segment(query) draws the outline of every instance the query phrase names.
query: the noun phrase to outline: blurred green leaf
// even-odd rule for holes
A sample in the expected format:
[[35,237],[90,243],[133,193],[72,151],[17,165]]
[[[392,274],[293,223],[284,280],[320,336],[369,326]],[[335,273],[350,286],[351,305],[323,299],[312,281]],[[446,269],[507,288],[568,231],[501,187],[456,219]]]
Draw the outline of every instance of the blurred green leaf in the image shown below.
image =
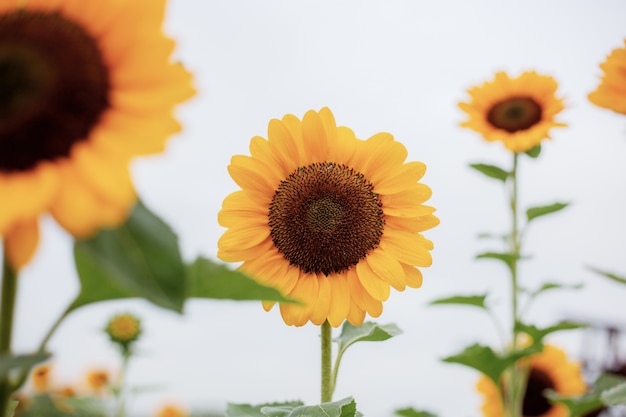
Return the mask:
[[359,417],[363,415],[356,410],[356,404],[352,396],[338,401],[325,403],[317,405],[309,406],[302,405],[300,406],[268,406],[260,408],[262,415],[266,417]]
[[567,207],[570,203],[556,203],[544,206],[540,206],[528,208],[526,212],[527,218],[529,222],[538,217],[553,213],[561,210]]
[[0,356],[0,380],[4,380],[9,374],[16,371],[22,373],[28,373],[31,368],[35,365],[46,360],[50,357],[50,354],[41,352],[40,353],[24,355],[12,355],[6,354]]
[[69,307],[68,312],[88,304],[101,301],[133,297],[143,298],[161,307],[182,313],[185,296],[185,271],[179,250],[177,238],[169,226],[139,202],[135,207],[127,222],[116,229],[101,230],[94,238],[76,241],[74,248],[75,261],[81,287],[79,295]]
[[541,145],[538,145],[525,152],[525,154],[532,158],[538,158],[541,152]]
[[468,347],[461,353],[441,359],[445,362],[461,364],[477,370],[490,378],[497,386],[504,371],[515,362],[522,357],[527,356],[536,352],[535,348],[526,348],[522,350],[505,355],[501,355],[493,351],[490,347],[477,344]]
[[482,295],[460,296],[454,296],[435,300],[429,303],[432,305],[450,304],[474,306],[486,309],[485,301],[487,294]]
[[552,390],[546,391],[546,397],[552,402],[562,404],[568,408],[571,416],[581,416],[606,406],[626,403],[624,395],[626,395],[624,386],[626,385],[626,379],[622,376],[610,374],[602,374],[593,384],[590,391],[581,396],[571,397],[561,395]]
[[616,274],[605,271],[594,267],[588,266],[587,268],[596,273],[622,284],[626,284],[626,277],[616,275]]
[[509,269],[512,269],[515,262],[521,258],[513,254],[506,253],[486,252],[476,256],[476,259],[492,259],[499,260],[503,262],[507,265]]
[[338,357],[341,357],[348,347],[355,343],[365,341],[383,341],[398,335],[403,332],[394,324],[381,325],[371,322],[366,322],[359,326],[354,326],[346,321],[342,327],[342,331],[339,337],[334,340],[338,343]]
[[287,407],[291,409],[300,406],[304,404],[300,401],[295,401],[291,402],[282,402],[266,403],[257,405],[241,404],[228,403],[226,412],[225,417],[267,417],[267,415],[262,413],[261,409],[265,407],[271,407],[282,408]]
[[251,278],[240,272],[231,270],[224,265],[216,263],[208,259],[199,256],[194,262],[187,267],[187,298],[196,298],[226,299],[239,300],[262,300],[288,302],[294,301],[285,297],[277,290],[273,288],[261,285]]
[[401,416],[404,417],[437,417],[437,415],[426,411],[416,410],[413,408],[409,407],[402,409],[398,409],[394,411],[395,415]]
[[491,178],[497,179],[504,182],[510,174],[509,172],[503,169],[493,165],[477,163],[478,164],[470,164],[470,167],[487,176]]
[[566,330],[573,330],[588,327],[584,324],[566,321],[561,322],[555,325],[544,328],[541,329],[533,325],[529,325],[518,321],[515,325],[517,331],[525,333],[531,337],[535,346],[541,350],[543,347],[543,340],[546,335],[559,331]]
[[549,291],[555,289],[579,289],[583,287],[583,284],[577,284],[569,285],[557,283],[544,283],[540,288],[530,293],[531,296],[534,297],[547,291]]

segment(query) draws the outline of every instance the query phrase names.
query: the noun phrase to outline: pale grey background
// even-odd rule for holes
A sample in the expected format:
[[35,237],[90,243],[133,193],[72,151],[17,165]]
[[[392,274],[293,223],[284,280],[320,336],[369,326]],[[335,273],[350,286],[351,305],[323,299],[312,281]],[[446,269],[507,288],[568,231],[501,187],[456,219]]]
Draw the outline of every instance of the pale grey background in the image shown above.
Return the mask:
[[[487,316],[467,308],[427,307],[429,300],[448,295],[489,292],[499,315],[508,323],[509,284],[505,269],[498,263],[472,260],[475,254],[497,246],[475,238],[482,231],[507,231],[509,220],[502,187],[467,168],[469,162],[488,162],[509,167],[511,157],[500,144],[486,144],[475,133],[457,126],[465,118],[455,103],[466,98],[465,89],[490,79],[498,69],[514,74],[533,69],[556,77],[568,108],[558,118],[571,126],[553,131],[554,141],[545,143],[540,160],[522,159],[520,200],[523,207],[570,200],[572,206],[558,215],[538,221],[528,234],[527,246],[534,257],[521,267],[522,283],[534,288],[547,279],[586,285],[585,290],[548,294],[537,302],[528,319],[543,326],[570,315],[626,321],[626,289],[584,270],[586,263],[624,272],[625,225],[626,117],[592,106],[585,97],[599,83],[599,63],[626,38],[626,1],[381,1],[361,0],[339,1],[233,1],[171,0],[165,29],[178,41],[177,55],[196,75],[197,98],[178,109],[186,130],[172,140],[166,154],[140,160],[132,167],[141,198],[176,230],[187,261],[199,255],[215,257],[217,239],[223,231],[215,220],[223,198],[237,188],[225,169],[232,154],[247,154],[250,137],[265,134],[269,119],[330,106],[339,124],[350,126],[361,139],[385,130],[407,145],[410,160],[424,161],[429,168],[423,182],[430,186],[441,225],[425,234],[435,242],[433,267],[424,271],[424,287],[392,294],[378,323],[396,322],[405,334],[384,343],[356,345],[345,359],[334,398],[353,395],[365,416],[389,416],[394,408],[410,406],[429,409],[443,416],[478,416],[480,400],[474,389],[476,372],[437,360],[477,341],[497,345],[498,339]],[[142,316],[146,330],[140,344],[141,356],[130,366],[130,385],[161,384],[164,390],[138,396],[129,406],[139,415],[146,415],[167,399],[175,399],[193,408],[224,410],[226,401],[255,403],[299,399],[311,404],[319,401],[319,360],[318,329],[310,324],[302,328],[286,327],[277,310],[266,314],[257,302],[191,301],[183,317],[160,310],[139,300],[93,305],[73,314],[62,326],[49,345],[55,353],[55,374],[59,382],[73,382],[92,366],[117,367],[115,353],[100,330],[112,314],[128,310]],[[47,328],[77,292],[70,240],[50,219],[45,219],[40,252],[20,278],[16,347],[24,352],[35,348]],[[580,331],[552,337],[574,357],[580,354]]]

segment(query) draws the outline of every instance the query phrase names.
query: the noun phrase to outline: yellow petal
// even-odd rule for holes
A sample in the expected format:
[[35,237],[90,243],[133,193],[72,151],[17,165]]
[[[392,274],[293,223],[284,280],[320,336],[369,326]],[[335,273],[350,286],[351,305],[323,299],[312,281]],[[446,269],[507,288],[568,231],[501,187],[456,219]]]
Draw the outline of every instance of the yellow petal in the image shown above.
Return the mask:
[[384,301],[390,296],[390,288],[389,283],[384,280],[375,273],[366,261],[363,260],[356,265],[356,273],[361,284],[370,295],[375,299],[379,301]]
[[289,295],[292,298],[299,301],[304,304],[280,303],[280,309],[283,319],[287,325],[302,326],[310,319],[315,303],[319,296],[319,283],[316,275],[309,274],[301,276],[296,285]]
[[39,240],[39,230],[37,218],[32,218],[14,224],[7,232],[4,239],[5,251],[8,261],[13,269],[18,270],[29,262],[32,258],[38,246]]
[[334,274],[329,277],[331,282],[331,293],[332,301],[328,316],[328,320],[332,327],[339,327],[347,317],[350,307],[351,300],[350,291],[345,274]]
[[334,301],[331,294],[331,283],[328,277],[322,275],[318,276],[319,288],[319,295],[312,312],[310,320],[314,324],[320,326],[327,318],[329,313],[329,309],[331,305]]
[[426,247],[421,244],[425,241],[419,235],[400,231],[386,231],[381,238],[380,243],[380,247],[386,252],[401,262],[412,265],[423,266],[429,266],[432,262],[432,258]]
[[375,274],[391,284],[397,291],[403,291],[406,285],[404,272],[398,261],[389,253],[381,249],[377,249],[367,254],[366,261]]
[[412,288],[417,288],[421,287],[422,283],[422,274],[420,270],[413,266],[405,264],[401,264],[405,273],[407,285]]

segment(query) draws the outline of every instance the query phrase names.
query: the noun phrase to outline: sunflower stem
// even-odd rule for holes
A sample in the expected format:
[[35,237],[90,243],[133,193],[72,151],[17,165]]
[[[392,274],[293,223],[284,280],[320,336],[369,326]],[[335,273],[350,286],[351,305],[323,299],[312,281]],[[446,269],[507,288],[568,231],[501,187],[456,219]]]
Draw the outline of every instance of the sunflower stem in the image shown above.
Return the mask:
[[332,329],[330,323],[326,320],[321,326],[321,403],[331,402],[334,388],[332,381]]
[[[3,259],[2,286],[0,297],[0,360],[11,355],[11,350],[15,304],[17,292],[17,272],[9,263],[5,241]],[[9,417],[13,414],[10,410],[11,395],[16,387],[12,384],[8,374],[0,378],[0,417]]]
[[[519,229],[518,217],[518,153],[513,153],[513,167],[511,173],[511,182],[510,205],[512,217],[512,226],[509,247],[509,252],[513,257],[510,268],[511,276],[512,321],[512,339],[511,348],[514,353],[518,348],[518,336],[517,323],[519,320],[519,314],[518,299],[519,295],[518,278],[518,262],[521,252],[521,245]],[[513,363],[510,368],[508,385],[506,389],[508,396],[508,405],[510,408],[510,415],[513,417],[521,417],[522,413],[522,403],[524,392],[523,388],[525,384],[523,380],[523,375],[517,363]]]

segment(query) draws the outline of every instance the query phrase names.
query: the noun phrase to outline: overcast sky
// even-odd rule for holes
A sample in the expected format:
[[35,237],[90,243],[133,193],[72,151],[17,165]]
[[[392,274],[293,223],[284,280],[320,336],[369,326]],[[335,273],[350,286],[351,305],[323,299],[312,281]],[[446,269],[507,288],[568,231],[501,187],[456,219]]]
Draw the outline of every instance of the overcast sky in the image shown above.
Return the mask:
[[[377,323],[395,322],[405,333],[387,342],[356,345],[345,357],[334,399],[353,395],[365,416],[390,416],[395,408],[410,406],[428,409],[444,417],[479,415],[480,399],[474,390],[477,372],[438,360],[476,342],[497,345],[497,336],[487,316],[471,309],[427,306],[429,301],[446,295],[488,293],[502,319],[508,324],[509,286],[505,269],[497,263],[473,260],[474,255],[488,249],[501,249],[494,243],[475,239],[480,232],[506,232],[510,224],[502,187],[468,168],[468,163],[483,162],[510,167],[511,157],[500,144],[488,144],[473,132],[457,126],[465,118],[455,103],[467,99],[466,89],[490,79],[501,69],[515,76],[527,69],[554,76],[568,108],[558,117],[571,127],[553,130],[553,140],[544,144],[540,160],[523,159],[520,166],[521,207],[564,201],[573,205],[557,215],[538,220],[528,232],[526,246],[533,257],[521,266],[521,283],[533,288],[548,280],[571,284],[585,283],[584,290],[547,294],[536,302],[528,317],[536,325],[548,325],[569,316],[625,322],[626,287],[595,276],[583,267],[589,264],[625,273],[626,221],[626,117],[590,105],[585,96],[599,83],[599,63],[626,39],[626,1],[538,0],[521,1],[328,1],[283,1],[171,0],[165,30],[178,41],[177,55],[195,75],[198,97],[178,110],[186,130],[172,139],[166,153],[139,161],[132,168],[142,200],[176,230],[186,260],[202,255],[214,258],[222,230],[215,219],[225,196],[238,188],[225,170],[233,154],[247,154],[251,136],[266,136],[268,120],[292,113],[300,117],[308,110],[330,106],[339,125],[350,126],[361,139],[385,130],[407,146],[410,160],[422,161],[429,167],[423,181],[431,187],[441,225],[424,234],[435,243],[433,267],[424,270],[424,287],[391,294]],[[312,325],[287,328],[276,309],[267,314],[257,302],[191,301],[183,317],[131,300],[88,306],[68,318],[51,341],[57,375],[63,382],[71,382],[92,366],[116,367],[115,353],[100,330],[112,314],[128,310],[142,317],[146,330],[140,344],[141,356],[130,367],[129,384],[163,384],[163,390],[138,397],[130,404],[138,416],[150,412],[166,399],[176,399],[191,407],[224,410],[226,401],[254,403],[300,399],[308,403],[319,403],[319,329]],[[71,240],[47,218],[37,258],[22,274],[17,310],[16,348],[27,351],[35,348],[51,323],[77,293],[77,279],[73,268]],[[580,356],[581,331],[552,337],[574,357]]]

